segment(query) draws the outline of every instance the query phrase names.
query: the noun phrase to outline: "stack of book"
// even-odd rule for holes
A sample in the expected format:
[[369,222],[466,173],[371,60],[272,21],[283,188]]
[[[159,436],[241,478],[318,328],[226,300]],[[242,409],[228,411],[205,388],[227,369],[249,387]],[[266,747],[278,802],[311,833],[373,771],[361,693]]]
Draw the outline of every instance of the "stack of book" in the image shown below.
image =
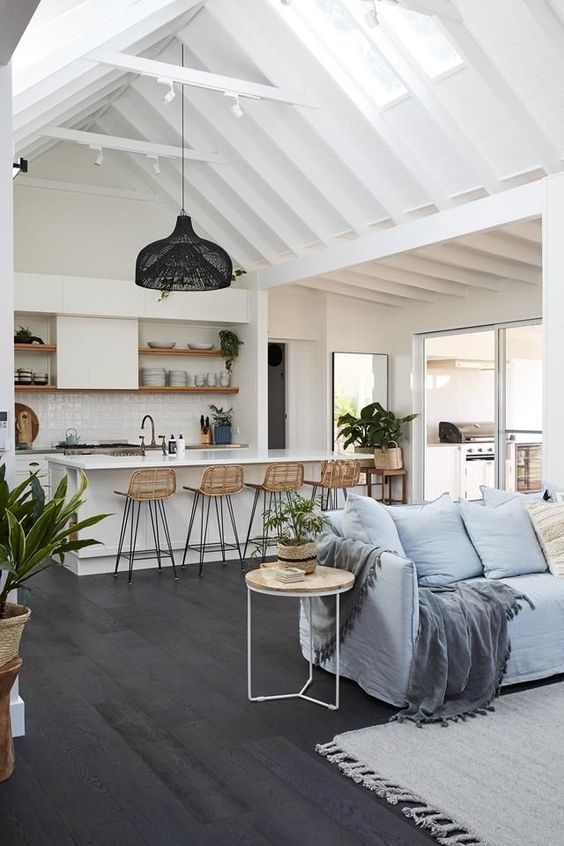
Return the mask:
[[274,575],[275,579],[281,582],[287,583],[303,581],[305,577],[304,571],[296,567],[288,567],[286,568],[279,568],[274,570]]

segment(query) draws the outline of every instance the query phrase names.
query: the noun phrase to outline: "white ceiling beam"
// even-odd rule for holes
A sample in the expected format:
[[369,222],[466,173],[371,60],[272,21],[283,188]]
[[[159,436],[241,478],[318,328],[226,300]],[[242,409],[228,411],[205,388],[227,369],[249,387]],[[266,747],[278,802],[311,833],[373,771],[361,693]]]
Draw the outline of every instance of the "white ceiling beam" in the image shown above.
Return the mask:
[[390,308],[398,308],[405,304],[405,301],[397,300],[386,295],[364,289],[347,284],[338,283],[329,278],[322,277],[320,278],[312,279],[298,283],[304,287],[329,293],[370,302]]
[[[307,79],[311,96],[319,103],[327,101],[328,95],[326,86],[320,85],[320,69],[306,67],[295,52],[292,62],[288,62],[282,50],[273,50],[264,37],[264,29],[254,15],[241,15],[231,0],[216,0],[206,8],[205,15],[213,19],[214,25],[223,27],[240,48],[265,76],[278,86],[293,85],[301,79]],[[393,222],[398,223],[406,220],[405,203],[385,173],[376,171],[371,158],[338,118],[333,116],[333,110],[320,109],[315,112],[304,110],[300,112],[300,118],[332,152],[366,190],[370,192]]]
[[522,219],[539,216],[544,210],[546,189],[544,181],[537,181],[467,203],[463,205],[393,227],[366,235],[354,241],[334,245],[321,252],[299,258],[284,265],[259,272],[260,286],[265,289],[328,273],[449,240],[474,232],[492,228]]
[[507,232],[524,240],[538,244],[542,244],[542,224],[541,220],[533,220],[529,221],[521,221],[516,223],[508,224],[503,227],[503,231]]
[[6,65],[11,59],[12,55],[36,9],[40,0],[0,0],[0,19],[2,23],[0,27],[0,65]]
[[422,253],[422,257],[427,257],[456,266],[468,268],[499,277],[503,279],[511,279],[533,285],[541,284],[541,271],[532,267],[499,259],[474,250],[448,244],[444,244],[426,248]]
[[[321,198],[330,206],[333,218],[340,222],[339,231],[352,230],[357,236],[366,231],[368,221],[358,212],[358,205],[348,193],[341,190],[337,179],[328,177],[327,165],[321,159],[316,148],[312,150],[294,122],[299,120],[299,116],[284,114],[274,104],[268,103],[259,104],[252,101],[244,105],[245,115],[238,123],[248,125],[248,130],[269,141],[287,161],[287,165],[299,171],[302,179],[310,183]],[[204,66],[209,66],[215,60],[215,52],[212,44],[202,39],[189,39],[189,31],[180,31],[179,37]],[[226,110],[226,105],[220,102],[220,107]]]
[[457,50],[476,71],[490,89],[503,109],[509,114],[529,144],[533,155],[538,156],[538,164],[548,173],[555,173],[563,170],[559,152],[541,129],[513,88],[505,79],[499,70],[464,24],[448,19],[443,19],[443,23]]
[[[14,96],[20,95],[52,76],[56,77],[62,71],[80,60],[84,61],[86,55],[102,46],[112,49],[118,36],[123,33],[133,33],[129,45],[146,35],[146,23],[155,16],[155,23],[169,8],[175,17],[201,7],[201,0],[153,0],[139,0],[135,3],[123,2],[117,4],[109,0],[89,0],[80,3],[33,34],[35,41],[35,52],[31,49],[34,45],[30,44],[31,55],[36,57],[32,64],[16,71],[14,78]],[[79,73],[92,66],[87,62],[75,68]],[[136,29],[139,25],[144,34],[138,36]]]
[[101,48],[89,53],[88,58],[93,61],[145,76],[223,93],[234,92],[243,97],[316,108],[316,106],[308,95],[263,84],[176,65],[169,63],[121,53]]
[[529,265],[540,269],[542,264],[542,253],[541,246],[534,246],[517,240],[510,237],[504,238],[501,231],[497,233],[478,233],[464,237],[458,242],[465,246],[503,258]]
[[[100,146],[104,149],[108,149],[144,155],[156,155],[164,158],[181,159],[183,152],[181,147],[164,144],[90,132],[80,131],[63,127],[45,126],[36,133],[41,136],[78,144],[86,146]],[[184,156],[186,160],[206,162],[213,161],[221,161],[219,154],[213,151],[199,151],[185,147]]]
[[[398,255],[383,261],[384,265],[395,267],[412,274],[422,274],[425,278],[432,277],[458,283],[460,285],[494,291],[501,291],[501,285],[500,280],[494,276],[459,267],[426,258],[428,252],[424,251],[420,253],[416,252]],[[382,268],[382,264],[376,264],[377,268]]]
[[17,189],[24,188],[40,189],[86,195],[106,196],[106,197],[156,203],[163,203],[162,198],[157,194],[147,191],[143,192],[97,185],[78,183],[30,176],[29,174],[20,174],[14,184]]
[[437,297],[435,293],[428,291],[401,284],[390,282],[376,276],[371,276],[351,271],[342,271],[331,274],[329,278],[337,282],[351,285],[380,293],[387,294],[406,300],[422,302],[432,302],[436,301]]
[[381,263],[373,263],[351,268],[346,272],[353,274],[360,273],[365,276],[397,283],[427,292],[433,292],[445,296],[452,296],[460,298],[467,298],[469,288],[456,282],[418,273],[413,273]]
[[[232,155],[227,151],[230,164],[229,168],[210,162],[207,168],[212,171],[228,193],[234,192],[253,214],[258,216],[264,225],[271,231],[274,238],[297,256],[306,253],[304,242],[299,241],[285,219],[285,215],[276,213],[273,209],[273,205],[265,196],[266,191],[254,190],[250,182],[241,175],[237,160],[238,156],[231,150]],[[123,98],[115,106],[116,110],[135,127],[140,120],[152,120],[155,126],[168,127],[177,135],[179,128],[179,110],[176,101],[167,105],[163,104],[161,98],[151,101],[142,92],[141,80],[130,89],[127,98]],[[192,143],[205,143],[203,134],[200,128],[200,114],[190,107],[190,136]],[[227,139],[218,139],[224,149]],[[139,126],[140,131],[144,132],[143,126]],[[209,127],[205,140],[209,137]]]
[[[436,94],[437,88],[431,80],[421,69],[387,20],[382,20],[380,25],[370,30],[370,34],[380,52],[393,68],[404,84],[421,103],[444,136],[448,139],[459,155],[463,157],[485,189],[490,193],[498,192],[501,187],[495,170],[485,158],[478,146],[473,143],[468,134],[457,122]],[[355,17],[362,13],[356,0],[347,7],[351,9],[354,2]]]
[[526,0],[525,4],[537,24],[555,49],[561,59],[564,52],[564,29],[562,21],[558,15],[547,0]]
[[386,112],[379,109],[372,98],[359,86],[357,80],[350,74],[342,57],[326,46],[322,39],[303,22],[298,15],[292,12],[292,7],[276,4],[275,8],[283,19],[292,14],[291,25],[295,32],[344,92],[367,122],[379,135],[381,139],[410,175],[413,180],[426,194],[429,204],[439,209],[446,209],[454,204],[447,191],[436,177],[428,163],[420,157],[418,149],[406,138],[405,134],[397,130],[392,122],[387,119]]
[[432,16],[436,16],[442,19],[449,19],[457,21],[462,20],[462,16],[454,4],[448,0],[381,0],[393,6],[397,5],[397,1],[403,8],[425,15]]

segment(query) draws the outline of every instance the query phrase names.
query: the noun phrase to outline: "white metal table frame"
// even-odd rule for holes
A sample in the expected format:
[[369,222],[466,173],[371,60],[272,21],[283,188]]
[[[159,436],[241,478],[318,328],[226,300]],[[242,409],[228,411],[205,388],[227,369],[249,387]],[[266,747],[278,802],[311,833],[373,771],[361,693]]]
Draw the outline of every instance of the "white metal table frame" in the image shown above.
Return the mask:
[[[331,710],[337,710],[339,706],[340,680],[340,594],[348,591],[353,587],[352,583],[340,587],[316,591],[292,591],[285,592],[273,589],[252,586],[247,583],[247,676],[248,698],[250,702],[260,702],[276,700],[299,698],[306,700]],[[252,609],[251,596],[253,592],[261,594],[285,598],[308,599],[309,647],[309,672],[307,680],[300,690],[296,692],[283,694],[252,696]],[[312,598],[335,596],[336,608],[336,618],[335,627],[336,639],[335,662],[335,700],[332,704],[305,694],[305,692],[313,682],[313,659]]]

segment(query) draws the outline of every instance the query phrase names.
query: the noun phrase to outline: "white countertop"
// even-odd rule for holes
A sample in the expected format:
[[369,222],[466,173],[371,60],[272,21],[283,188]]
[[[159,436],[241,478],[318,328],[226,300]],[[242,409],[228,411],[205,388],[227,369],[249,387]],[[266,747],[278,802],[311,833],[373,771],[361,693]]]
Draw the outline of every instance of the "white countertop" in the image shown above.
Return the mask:
[[183,467],[196,467],[217,464],[239,464],[243,465],[277,463],[290,461],[311,462],[319,462],[344,457],[330,451],[322,450],[301,451],[297,450],[260,450],[236,448],[218,451],[213,449],[190,450],[181,458],[174,456],[164,456],[159,453],[149,453],[144,456],[114,456],[98,454],[67,456],[57,454],[48,456],[49,463],[87,471],[102,470],[111,470],[162,467],[178,468]]

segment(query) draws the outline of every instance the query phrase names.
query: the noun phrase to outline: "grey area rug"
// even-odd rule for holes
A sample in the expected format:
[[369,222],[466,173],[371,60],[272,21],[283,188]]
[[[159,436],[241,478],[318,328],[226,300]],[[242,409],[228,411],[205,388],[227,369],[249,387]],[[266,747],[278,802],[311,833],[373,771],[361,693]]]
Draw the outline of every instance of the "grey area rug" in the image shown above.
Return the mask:
[[419,729],[411,722],[386,724],[337,735],[332,742],[317,747],[318,752],[340,768],[343,773],[393,804],[404,804],[403,813],[431,833],[438,842],[450,846],[457,844],[488,846],[563,846],[564,835],[564,682],[506,695],[495,701],[495,712],[443,726],[432,724]]

